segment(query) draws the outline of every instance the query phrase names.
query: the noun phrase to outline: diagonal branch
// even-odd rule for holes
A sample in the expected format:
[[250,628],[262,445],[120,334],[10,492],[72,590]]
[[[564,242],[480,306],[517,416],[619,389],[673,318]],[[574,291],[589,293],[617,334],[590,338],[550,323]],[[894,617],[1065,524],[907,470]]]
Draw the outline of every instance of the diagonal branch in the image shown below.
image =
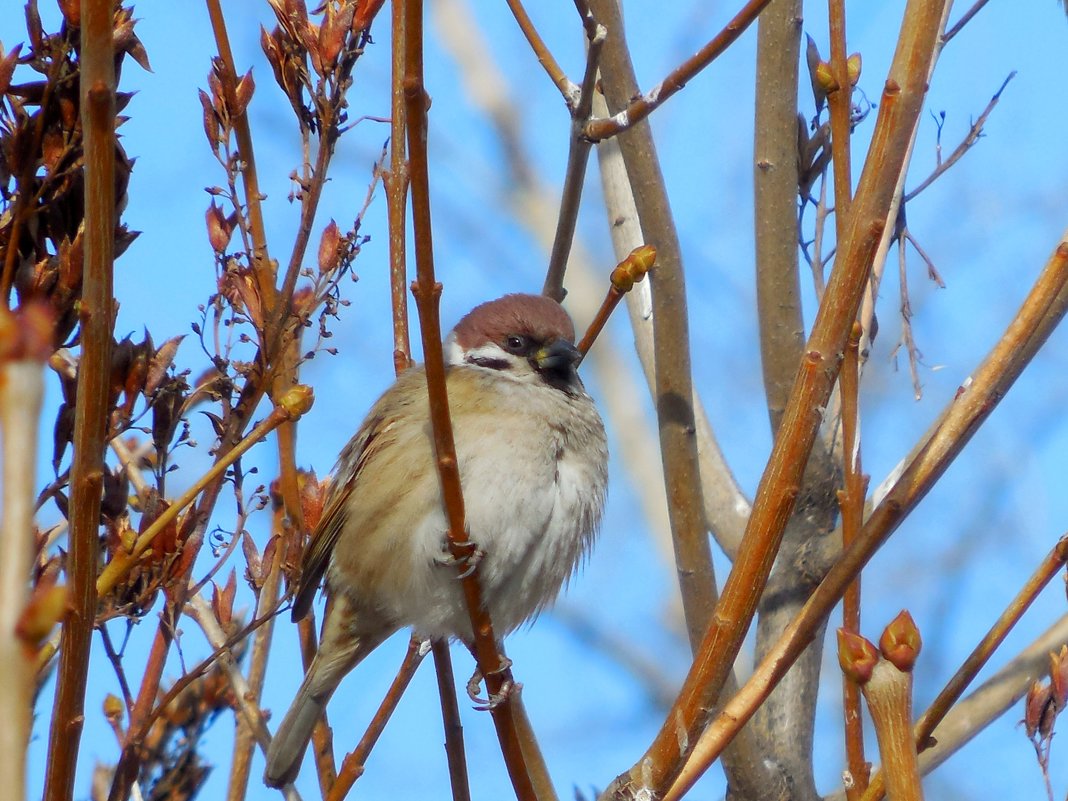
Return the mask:
[[[915,738],[918,750],[923,751],[936,743],[930,737],[946,717],[948,713],[1038,595],[1063,569],[1068,557],[1068,537],[1062,537],[1013,599],[991,628],[915,724]],[[873,776],[870,786],[863,796],[863,801],[876,801],[883,796],[885,777],[881,770]]]
[[505,0],[508,6],[527,41],[538,60],[550,78],[561,93],[569,109],[574,109],[581,101],[581,97],[578,93],[579,89],[566,75],[537,31],[525,8],[520,0]]
[[1066,233],[1006,332],[970,378],[964,384],[910,459],[901,467],[896,480],[874,509],[856,540],[844,551],[794,620],[787,626],[779,643],[768,653],[747,682],[702,735],[684,771],[666,798],[678,798],[707,768],[746,722],[812,639],[856,575],[906,517],[926,495],[994,409],[1068,310],[1068,237]]
[[[636,84],[632,99],[619,111],[609,118],[593,119],[586,124],[584,134],[592,142],[599,142],[627,130],[648,116],[733,44],[755,19],[771,0],[749,0],[718,34],[695,54],[670,73],[658,84],[645,94],[638,94]],[[596,13],[597,19],[607,19],[602,13]],[[599,4],[591,3],[595,9]]]
[[566,293],[562,283],[574,237],[577,219],[592,142],[584,137],[583,129],[592,112],[598,68],[606,34],[604,27],[595,24],[588,31],[587,63],[578,102],[572,110],[571,136],[555,237],[552,245],[543,294],[562,302]]

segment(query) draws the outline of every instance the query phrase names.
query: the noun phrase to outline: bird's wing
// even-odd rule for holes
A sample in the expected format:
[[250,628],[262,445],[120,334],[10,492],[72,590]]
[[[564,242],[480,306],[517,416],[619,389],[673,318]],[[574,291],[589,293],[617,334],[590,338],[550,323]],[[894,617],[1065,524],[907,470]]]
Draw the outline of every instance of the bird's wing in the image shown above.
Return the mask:
[[301,575],[292,610],[292,619],[297,622],[307,614],[329,563],[334,547],[347,520],[350,497],[368,463],[391,438],[390,431],[396,421],[395,416],[377,413],[375,409],[354,438],[348,443],[340,456],[327,502],[303,558]]

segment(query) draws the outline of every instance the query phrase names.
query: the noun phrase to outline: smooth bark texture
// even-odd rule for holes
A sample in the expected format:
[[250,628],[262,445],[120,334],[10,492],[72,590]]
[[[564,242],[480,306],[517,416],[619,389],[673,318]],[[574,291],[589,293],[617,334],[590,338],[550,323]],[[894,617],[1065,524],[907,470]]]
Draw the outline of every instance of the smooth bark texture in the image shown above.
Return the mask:
[[[665,479],[678,575],[691,647],[695,647],[707,623],[715,601],[715,583],[704,517],[696,443],[687,310],[681,251],[648,122],[641,122],[619,137],[619,146],[625,162],[645,242],[657,248],[657,267],[649,279],[652,296],[655,362],[655,398]],[[610,109],[622,107],[637,90],[617,0],[595,0],[589,4],[596,18],[608,31],[602,58],[602,86]]]

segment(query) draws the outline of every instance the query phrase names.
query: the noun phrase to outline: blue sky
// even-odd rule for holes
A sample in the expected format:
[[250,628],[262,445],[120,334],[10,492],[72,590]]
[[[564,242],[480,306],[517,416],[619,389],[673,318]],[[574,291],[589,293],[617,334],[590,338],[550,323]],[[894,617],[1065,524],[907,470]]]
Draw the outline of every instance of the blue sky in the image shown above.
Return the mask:
[[[908,207],[910,227],[937,264],[948,288],[936,289],[913,254],[909,263],[915,333],[925,358],[923,400],[914,402],[906,368],[895,371],[889,357],[899,332],[896,277],[883,284],[879,336],[864,382],[864,466],[877,484],[906,452],[1001,333],[1068,222],[1068,154],[1063,76],[1068,74],[1068,25],[1057,3],[1026,4],[992,3],[947,47],[929,93],[929,111],[947,113],[942,146],[951,151],[1010,70],[1018,71],[972,153]],[[919,703],[929,699],[1065,527],[1068,511],[1064,482],[1068,429],[1064,426],[1066,337],[1059,331],[939,486],[875,560],[866,576],[866,618],[871,636],[902,607],[910,608],[929,644],[919,665]],[[753,30],[652,117],[686,260],[695,378],[728,458],[746,491],[754,490],[770,446],[761,388],[753,294],[751,151]],[[155,72],[126,65],[121,88],[137,90],[122,131],[127,152],[137,158],[125,220],[143,234],[116,266],[120,335],[150,329],[157,342],[188,328],[214,287],[211,252],[204,235],[205,188],[223,179],[203,139],[196,89],[205,85],[213,45],[205,11],[194,4],[142,4],[138,28]],[[447,326],[475,303],[507,291],[539,289],[546,257],[530,233],[507,214],[508,178],[499,144],[467,93],[447,49],[431,35],[428,44],[433,199],[443,321]],[[508,641],[528,706],[561,794],[602,786],[639,756],[662,718],[643,685],[609,655],[589,646],[561,616],[547,615]],[[319,356],[302,373],[316,389],[317,405],[301,423],[298,460],[324,474],[365,411],[392,378],[383,202],[380,191],[363,223],[370,242],[354,266],[360,282],[342,287],[351,304],[334,328],[339,357]],[[689,652],[663,624],[673,596],[673,570],[658,559],[623,466],[613,463],[611,505],[598,549],[561,604],[595,625],[633,643],[675,680],[683,676]],[[227,9],[237,64],[254,67],[258,89],[250,111],[273,254],[287,254],[298,214],[285,198],[300,149],[289,111],[259,51],[257,21],[271,22],[267,4],[229,3]],[[399,780],[410,798],[448,798],[433,674],[423,667],[376,750],[355,797],[394,797]],[[541,181],[555,188],[563,174],[568,123],[560,97],[538,67],[504,6],[481,4],[479,20],[520,109],[523,143]],[[933,798],[1041,797],[1042,783],[1014,710],[928,781]],[[626,9],[640,83],[647,87],[718,30],[730,11],[682,3]],[[349,221],[361,204],[388,128],[366,120],[342,138],[315,231],[331,217]],[[346,681],[330,709],[339,750],[355,742],[392,677],[407,640],[400,636],[381,648]],[[863,54],[862,90],[876,103],[904,4],[849,4],[849,49]],[[463,710],[475,798],[506,798],[509,792],[488,715]],[[114,739],[96,710],[116,684],[105,659],[93,666],[78,788],[84,798],[94,760],[115,761]],[[358,68],[350,102],[353,114],[388,115],[388,33],[384,25]],[[581,75],[582,46],[569,5],[530,11],[571,77]],[[816,759],[821,790],[833,790],[842,766],[832,663],[827,663],[828,703],[820,713]],[[300,678],[291,626],[279,625],[264,704],[281,714]],[[593,169],[578,236],[608,271],[612,258]],[[1063,595],[1051,589],[1006,645],[1006,656],[1024,645],[1065,609]],[[230,721],[223,718],[209,734],[204,751],[219,765],[202,798],[220,797],[226,782]],[[934,164],[935,121],[925,112],[909,184],[917,184]],[[31,750],[31,797],[39,794],[46,743],[47,703],[42,703]],[[810,4],[804,27],[827,53],[825,11]],[[0,16],[0,37],[7,48],[24,37],[19,13]],[[171,486],[195,478],[206,457],[188,451]],[[156,624],[152,615],[137,628],[130,648],[133,664]],[[634,367],[623,318],[611,326],[612,343]],[[198,373],[204,358],[188,337],[177,361]],[[185,621],[187,661],[204,652],[193,623]],[[859,165],[874,115],[858,129],[853,162]],[[1068,774],[1055,765],[1061,743],[1054,741],[1054,785],[1063,794]],[[307,799],[318,795],[310,769],[298,784]],[[456,674],[466,678],[471,661],[457,651]],[[41,452],[49,454],[49,412],[45,412]],[[273,471],[269,446],[261,456],[264,477]],[[715,774],[705,782],[712,797],[723,790]],[[259,519],[251,529],[262,544],[266,523]],[[258,787],[249,799],[278,797]]]

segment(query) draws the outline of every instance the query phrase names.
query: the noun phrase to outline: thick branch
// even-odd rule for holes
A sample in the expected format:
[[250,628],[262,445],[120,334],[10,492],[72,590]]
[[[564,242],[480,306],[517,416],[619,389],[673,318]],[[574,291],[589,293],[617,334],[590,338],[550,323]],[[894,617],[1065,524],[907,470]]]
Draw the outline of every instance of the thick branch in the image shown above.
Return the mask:
[[84,144],[85,226],[81,324],[82,353],[79,366],[72,465],[67,567],[70,609],[63,627],[56,694],[50,731],[44,797],[48,801],[62,801],[72,796],[80,738],[84,720],[84,699],[92,635],[97,607],[96,583],[99,554],[99,522],[109,410],[108,406],[113,318],[113,255],[115,224],[115,82],[113,44],[113,3],[109,0],[83,0],[81,9],[80,100]]
[[[25,799],[26,753],[31,731],[35,681],[32,651],[18,634],[18,622],[26,606],[33,558],[33,524],[38,426],[44,386],[41,361],[21,357],[0,365],[0,435],[2,439],[2,508],[0,512],[0,544],[4,557],[0,562],[0,663],[5,666],[5,680],[0,683],[0,713],[5,723],[0,729],[0,772],[13,799]],[[0,317],[8,316],[6,311],[0,311]]]
[[674,782],[689,744],[695,743],[706,721],[706,710],[714,706],[747,631],[776,556],[785,527],[793,511],[798,489],[839,369],[839,361],[856,314],[873,255],[916,119],[921,109],[945,0],[912,0],[906,6],[899,44],[885,87],[868,159],[858,189],[843,250],[824,295],[766,470],[762,478],[742,544],[712,620],[678,699],[652,745],[629,773],[619,777],[607,793],[627,799],[646,789],[659,796]]
[[998,404],[1068,310],[1068,234],[1055,251],[1010,326],[970,379],[966,380],[914,455],[902,466],[896,481],[872,512],[857,539],[841,555],[809,599],[800,614],[790,623],[776,647],[769,652],[737,695],[731,699],[701,737],[684,772],[665,798],[678,798],[701,775],[747,721],[815,635],[854,577],[929,491]]
[[[643,122],[618,139],[630,182],[645,242],[656,248],[658,268],[649,276],[654,317],[655,393],[662,458],[679,580],[691,645],[697,644],[715,602],[715,582],[704,516],[696,445],[687,310],[681,251],[649,124]],[[609,31],[602,57],[602,84],[609,107],[620,108],[638,89],[626,44],[621,14],[616,0],[595,0],[590,4],[596,18]]]

